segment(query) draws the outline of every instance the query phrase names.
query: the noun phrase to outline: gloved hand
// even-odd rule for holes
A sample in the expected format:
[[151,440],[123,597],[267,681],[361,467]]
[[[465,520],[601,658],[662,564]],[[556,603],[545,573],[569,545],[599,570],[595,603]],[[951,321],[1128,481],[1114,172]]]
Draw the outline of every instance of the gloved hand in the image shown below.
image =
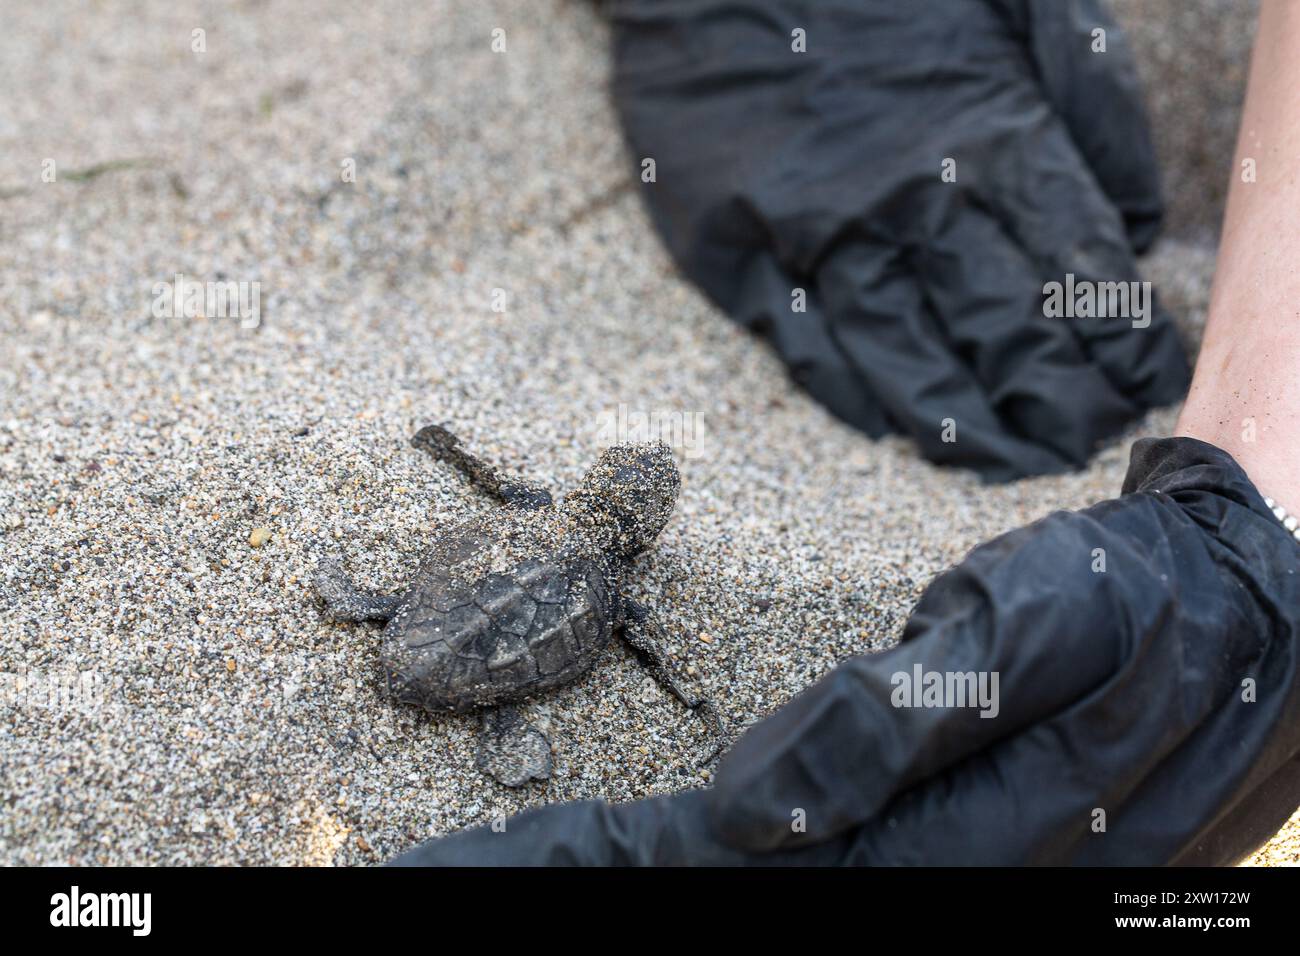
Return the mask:
[[[1120,30],[1095,0],[946,0],[942,3],[901,3],[896,0],[621,0],[610,5],[614,31],[614,96],[635,160],[654,159],[656,180],[641,187],[655,222],[680,267],[736,320],[770,339],[796,380],[838,416],[874,436],[902,430],[930,460],[977,469],[988,481],[1069,470],[1146,408],[1182,398],[1190,375],[1174,326],[1148,296],[1146,318],[1069,319],[1044,315],[1045,283],[1138,281],[1133,252],[1153,240],[1161,215],[1156,166],[1129,51]],[[1093,52],[1094,29],[1105,30],[1106,52]],[[793,52],[795,29],[805,30],[806,52]],[[955,182],[943,181],[945,160],[954,161]]]
[[[1300,801],[1300,542],[1277,521],[1231,455],[1203,442],[1181,437],[1136,442],[1122,496],[1078,512],[1060,512],[985,544],[929,585],[895,649],[846,662],[772,716],[751,728],[723,760],[713,789],[617,806],[598,801],[549,807],[509,820],[502,834],[481,828],[425,844],[400,859],[404,863],[1110,864],[1229,863],[1246,854],[1279,828]],[[939,698],[940,706],[898,706],[917,669],[922,673],[984,675],[986,697],[974,707]]]

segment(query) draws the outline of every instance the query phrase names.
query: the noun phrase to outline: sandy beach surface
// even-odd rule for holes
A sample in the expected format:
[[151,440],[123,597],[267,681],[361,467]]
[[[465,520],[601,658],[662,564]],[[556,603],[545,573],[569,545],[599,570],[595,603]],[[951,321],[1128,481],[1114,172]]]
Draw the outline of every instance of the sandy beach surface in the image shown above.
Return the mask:
[[[407,580],[435,531],[490,505],[406,441],[420,424],[444,422],[485,455],[560,492],[576,483],[617,415],[657,414],[678,425],[683,492],[668,530],[635,567],[632,593],[663,615],[675,659],[739,727],[771,712],[846,656],[891,646],[923,585],[981,541],[1060,508],[1076,508],[1117,494],[1133,438],[1170,431],[1176,410],[1155,411],[1077,474],[995,487],[924,463],[904,440],[871,441],[837,422],[789,384],[778,361],[677,277],[639,205],[636,158],[626,155],[607,96],[607,29],[589,3],[546,0],[464,2],[3,3],[0,73],[0,657],[0,863],[376,864],[426,838],[547,801],[600,796],[616,801],[708,784],[692,760],[702,728],[617,644],[588,677],[525,707],[556,743],[553,779],[510,791],[476,771],[474,719],[428,716],[383,697],[375,625],[328,624],[309,584],[316,558],[336,554],[363,585],[392,591]],[[1202,325],[1213,263],[1213,240],[1251,31],[1250,4],[1122,4],[1141,50],[1170,177],[1172,231],[1144,267],[1194,342]],[[159,284],[194,281],[257,283],[260,321],[159,315]],[[1296,821],[1255,862],[1300,862]]]

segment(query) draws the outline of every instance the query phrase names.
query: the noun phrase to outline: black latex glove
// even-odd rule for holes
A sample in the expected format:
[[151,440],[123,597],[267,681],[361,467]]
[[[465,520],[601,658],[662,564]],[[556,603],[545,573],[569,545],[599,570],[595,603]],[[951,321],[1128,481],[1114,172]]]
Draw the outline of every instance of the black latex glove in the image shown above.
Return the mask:
[[[937,4],[892,0],[625,0],[613,4],[615,98],[635,159],[654,158],[657,178],[642,187],[655,222],[679,265],[730,315],[771,340],[796,380],[837,415],[873,435],[902,430],[933,461],[971,467],[991,481],[1065,470],[1085,462],[1096,444],[1149,407],[1181,399],[1190,378],[1173,323],[1154,305],[1145,329],[1124,318],[1083,320],[1044,316],[1044,283],[1137,281],[1133,250],[1152,241],[1161,213],[1155,161],[1129,51],[1120,30],[1095,0],[947,0]],[[1106,53],[1092,53],[1093,29],[1105,29]],[[791,51],[794,29],[805,30],[807,53]],[[943,160],[955,159],[956,182],[941,181]],[[793,312],[793,289],[805,290],[806,312]]]
[[[425,844],[400,859],[405,863],[641,863],[1084,864],[1229,863],[1275,833],[1300,800],[1300,544],[1275,518],[1229,454],[1194,439],[1145,439],[1135,444],[1123,496],[1077,512],[1060,512],[983,545],[928,587],[895,649],[850,660],[744,735],[723,761],[713,789],[617,806],[596,802],[553,806],[509,820],[503,834],[481,828]],[[894,676],[917,666],[924,671],[998,673],[997,715],[986,719],[977,707],[903,708],[893,706]]]

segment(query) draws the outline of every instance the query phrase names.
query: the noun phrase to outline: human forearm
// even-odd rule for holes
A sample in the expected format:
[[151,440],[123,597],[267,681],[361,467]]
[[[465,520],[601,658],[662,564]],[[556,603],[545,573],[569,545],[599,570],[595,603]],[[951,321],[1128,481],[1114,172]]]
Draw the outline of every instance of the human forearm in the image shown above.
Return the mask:
[[1177,433],[1211,442],[1233,454],[1263,493],[1272,496],[1294,515],[1300,513],[1300,265],[1300,81],[1300,4],[1289,0],[1264,0],[1253,59],[1205,336],[1188,399],[1178,422]]

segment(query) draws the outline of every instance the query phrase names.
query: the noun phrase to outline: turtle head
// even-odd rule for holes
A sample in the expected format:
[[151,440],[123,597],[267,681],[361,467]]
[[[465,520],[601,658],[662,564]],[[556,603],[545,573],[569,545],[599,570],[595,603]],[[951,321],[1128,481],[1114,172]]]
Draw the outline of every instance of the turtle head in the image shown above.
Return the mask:
[[615,445],[605,450],[584,477],[578,489],[566,498],[565,505],[576,517],[590,517],[615,529],[616,548],[622,556],[631,557],[645,550],[663,529],[672,513],[680,485],[680,476],[671,448],[662,441]]

